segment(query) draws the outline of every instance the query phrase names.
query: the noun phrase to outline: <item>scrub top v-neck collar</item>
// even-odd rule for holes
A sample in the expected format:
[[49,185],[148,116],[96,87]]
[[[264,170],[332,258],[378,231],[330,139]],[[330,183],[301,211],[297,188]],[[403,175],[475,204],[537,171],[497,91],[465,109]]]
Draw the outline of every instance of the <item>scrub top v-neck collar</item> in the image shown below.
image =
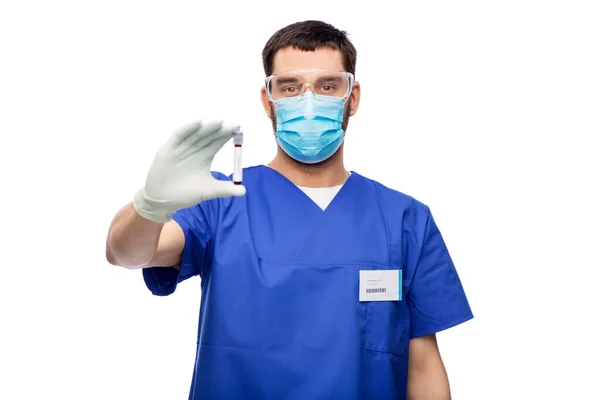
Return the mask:
[[333,242],[348,237],[353,241],[355,227],[363,224],[365,219],[364,206],[365,180],[358,174],[353,171],[341,188],[325,210],[321,209],[316,203],[297,186],[281,174],[270,167],[262,166],[257,168],[253,174],[258,179],[248,178],[248,192],[246,200],[250,233],[257,258],[264,262],[305,262],[318,260],[320,263],[333,258],[338,259],[346,256],[330,248]]
[[351,186],[353,181],[357,174],[353,171],[350,171],[350,174],[346,180],[342,185],[335,185],[337,186],[341,186],[326,208],[322,209],[302,188],[292,182],[282,174],[269,166],[263,166],[264,169],[268,170],[271,174],[275,175],[275,178],[282,182],[282,186],[286,188],[286,193],[289,189],[289,196],[293,196],[294,202],[298,201],[308,210],[315,211],[319,214],[332,213],[334,208],[337,207],[337,203],[341,202],[349,186]]
[[316,187],[318,188],[301,186],[297,185],[300,189],[316,203],[322,210],[326,210],[329,205],[343,186],[343,184],[329,187]]

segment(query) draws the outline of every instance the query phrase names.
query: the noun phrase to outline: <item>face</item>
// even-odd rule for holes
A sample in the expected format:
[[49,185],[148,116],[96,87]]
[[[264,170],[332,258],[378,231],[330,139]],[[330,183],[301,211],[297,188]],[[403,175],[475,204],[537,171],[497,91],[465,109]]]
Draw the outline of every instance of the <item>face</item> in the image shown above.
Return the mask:
[[[343,56],[340,51],[327,48],[318,49],[314,51],[303,51],[289,47],[278,51],[275,55],[273,62],[273,74],[275,74],[302,69],[319,69],[344,70],[343,60]],[[357,111],[360,98],[360,85],[355,81],[350,96],[346,103],[342,128],[345,132],[349,121],[349,117],[354,115]],[[276,131],[276,120],[275,107],[268,98],[265,88],[261,89],[261,99],[265,110],[267,114],[272,121],[273,130]]]

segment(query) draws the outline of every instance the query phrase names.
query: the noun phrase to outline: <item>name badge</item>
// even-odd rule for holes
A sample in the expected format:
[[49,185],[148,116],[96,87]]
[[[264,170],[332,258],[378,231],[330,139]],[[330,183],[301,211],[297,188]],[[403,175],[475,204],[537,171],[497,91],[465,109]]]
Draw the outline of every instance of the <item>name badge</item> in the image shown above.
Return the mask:
[[360,270],[359,299],[360,302],[369,301],[400,301],[402,294],[402,270]]

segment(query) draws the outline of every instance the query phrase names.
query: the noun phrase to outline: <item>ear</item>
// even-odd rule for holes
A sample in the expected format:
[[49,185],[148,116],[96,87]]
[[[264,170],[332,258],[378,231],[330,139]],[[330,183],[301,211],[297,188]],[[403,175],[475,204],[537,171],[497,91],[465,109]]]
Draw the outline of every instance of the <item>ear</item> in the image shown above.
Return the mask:
[[267,90],[263,87],[261,90],[261,100],[265,111],[268,117],[271,118],[271,110],[272,106],[273,106],[271,102],[268,98],[266,91]]
[[360,96],[361,88],[359,83],[354,81],[352,90],[350,95],[351,103],[350,108],[349,115],[352,116],[357,112],[359,106],[360,100]]

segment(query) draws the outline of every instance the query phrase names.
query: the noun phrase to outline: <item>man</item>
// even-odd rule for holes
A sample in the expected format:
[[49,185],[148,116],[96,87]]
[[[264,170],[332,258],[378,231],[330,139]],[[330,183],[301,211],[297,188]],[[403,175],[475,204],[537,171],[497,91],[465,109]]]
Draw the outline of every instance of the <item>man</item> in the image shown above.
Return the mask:
[[235,185],[228,176],[209,170],[215,153],[232,137],[237,127],[220,121],[197,121],[177,130],[159,150],[148,173],[146,184],[114,218],[107,239],[107,258],[110,263],[133,269],[141,268],[146,285],[154,295],[170,295],[180,282],[198,274],[202,293],[196,362],[189,399],[450,399],[449,384],[434,334],[473,317],[454,265],[428,207],[412,198],[344,168],[343,143],[350,117],[358,111],[361,87],[355,80],[356,51],[344,32],[317,20],[289,25],[273,35],[262,51],[266,78],[261,94],[265,111],[272,120],[279,151],[269,165],[245,168],[243,185]]

